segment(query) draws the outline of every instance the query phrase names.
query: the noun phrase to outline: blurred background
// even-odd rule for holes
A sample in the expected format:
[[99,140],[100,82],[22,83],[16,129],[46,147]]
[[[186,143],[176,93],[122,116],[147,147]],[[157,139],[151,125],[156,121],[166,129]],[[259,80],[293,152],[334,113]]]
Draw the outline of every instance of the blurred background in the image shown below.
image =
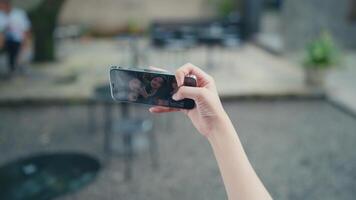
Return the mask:
[[227,199],[216,162],[206,140],[200,136],[186,117],[180,113],[157,115],[149,114],[147,106],[122,104],[113,102],[110,95],[108,75],[110,66],[133,68],[160,67],[172,72],[187,62],[197,65],[215,78],[222,101],[237,130],[252,164],[270,192],[275,199],[354,199],[356,192],[356,67],[356,0],[165,0],[0,0],[0,199],[8,200],[31,199],[197,199]]

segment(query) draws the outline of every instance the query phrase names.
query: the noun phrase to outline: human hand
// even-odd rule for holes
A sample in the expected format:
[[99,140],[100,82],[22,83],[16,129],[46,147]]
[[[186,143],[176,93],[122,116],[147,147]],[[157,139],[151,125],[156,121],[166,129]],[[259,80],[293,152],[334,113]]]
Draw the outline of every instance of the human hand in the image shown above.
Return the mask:
[[[176,75],[176,79],[179,87],[178,92],[173,95],[173,100],[180,100],[186,98],[193,99],[197,106],[191,110],[186,110],[163,107],[153,107],[149,110],[154,113],[159,113],[179,111],[184,111],[191,120],[193,124],[201,134],[207,137],[211,145],[220,169],[227,193],[229,199],[272,199],[265,187],[258,177],[249,161],[236,132],[221,103],[213,78],[194,65],[190,64],[186,64],[177,70]],[[195,75],[197,78],[197,87],[191,87],[183,86],[186,75]]]
[[[177,83],[179,87],[178,91],[173,95],[173,99],[177,101],[187,98],[195,100],[196,107],[194,109],[188,110],[172,108],[157,106],[150,108],[150,112],[155,113],[162,113],[171,112],[182,111],[189,117],[193,124],[200,133],[205,136],[208,137],[224,124],[227,121],[229,121],[227,116],[220,101],[214,80],[211,76],[207,74],[199,68],[189,63],[183,66],[176,71],[176,77]],[[197,87],[190,87],[184,86],[184,78],[189,75],[195,75],[197,79]]]

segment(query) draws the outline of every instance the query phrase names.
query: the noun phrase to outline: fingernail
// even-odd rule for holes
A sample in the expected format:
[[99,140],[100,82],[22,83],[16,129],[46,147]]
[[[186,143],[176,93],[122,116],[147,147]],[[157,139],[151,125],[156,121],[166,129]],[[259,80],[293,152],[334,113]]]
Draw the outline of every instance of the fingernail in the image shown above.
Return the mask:
[[178,96],[179,95],[175,94],[171,97],[175,100],[178,100]]

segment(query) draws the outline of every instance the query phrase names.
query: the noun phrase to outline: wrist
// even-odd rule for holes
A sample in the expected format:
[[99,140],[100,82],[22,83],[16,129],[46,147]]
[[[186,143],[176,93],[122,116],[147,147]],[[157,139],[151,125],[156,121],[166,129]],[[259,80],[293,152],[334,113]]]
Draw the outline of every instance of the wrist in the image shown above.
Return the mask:
[[231,121],[226,112],[224,112],[221,116],[217,117],[217,119],[215,123],[216,124],[209,134],[206,135],[207,138],[211,145],[213,145],[221,142],[225,140],[229,140],[235,137],[237,138],[237,134],[233,125]]

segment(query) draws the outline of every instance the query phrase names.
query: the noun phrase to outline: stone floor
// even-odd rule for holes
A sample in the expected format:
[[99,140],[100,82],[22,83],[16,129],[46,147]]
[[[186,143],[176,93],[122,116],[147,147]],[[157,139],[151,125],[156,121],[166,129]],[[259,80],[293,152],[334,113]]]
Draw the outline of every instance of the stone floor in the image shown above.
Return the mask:
[[[88,130],[88,106],[84,105],[30,106],[25,103],[29,100],[39,101],[63,100],[67,102],[92,98],[95,86],[108,83],[108,70],[110,65],[132,66],[131,56],[127,40],[109,40],[69,41],[60,44],[58,53],[60,62],[32,66],[26,70],[24,75],[18,75],[10,80],[0,79],[0,152],[0,165],[19,157],[31,155],[38,152],[78,151],[90,154],[101,160],[104,166],[95,183],[77,193],[58,198],[62,200],[89,199],[226,199],[225,193],[215,160],[207,142],[194,129],[188,120],[179,114],[160,116],[150,116],[145,107],[135,106],[132,113],[137,116],[154,118],[158,140],[160,166],[158,170],[152,169],[149,157],[145,150],[139,153],[135,160],[133,180],[129,182],[123,181],[123,160],[115,156],[109,163],[103,152],[103,132]],[[354,199],[356,184],[356,158],[354,153],[356,124],[354,118],[323,101],[226,101],[224,105],[237,128],[251,161],[275,199]],[[139,41],[140,48],[138,66],[146,66],[151,65],[165,68],[172,71],[188,61],[200,66],[215,77],[221,97],[231,97],[257,95],[261,96],[302,95],[309,94],[309,90],[304,87],[302,69],[296,63],[281,57],[270,54],[250,43],[234,49],[208,49],[201,47],[186,50],[174,49],[164,50],[148,48],[147,41]],[[332,70],[327,79],[327,91],[331,97],[351,108],[355,108],[355,65],[354,52],[345,56],[346,60],[342,67]],[[99,130],[103,129],[101,113],[97,113]],[[5,103],[22,102],[20,105],[8,107]],[[0,73],[4,73],[4,66],[0,63]]]
[[347,52],[343,54],[343,62],[340,66],[333,69],[327,75],[327,91],[329,95],[332,99],[345,107],[355,113],[356,113],[356,59],[355,52]]
[[[245,44],[238,48],[218,48],[208,49],[200,47],[185,50],[179,49],[155,49],[149,46],[147,40],[142,39],[138,41],[139,50],[137,67],[156,66],[161,67],[173,72],[184,63],[191,62],[202,68],[214,77],[218,86],[219,92],[222,97],[256,96],[283,96],[287,95],[298,96],[309,95],[313,92],[303,84],[304,77],[302,68],[298,65],[302,60],[301,56],[289,55],[284,57],[271,54],[250,43]],[[117,39],[93,40],[84,41],[70,40],[59,43],[58,54],[58,62],[38,65],[27,66],[23,72],[9,80],[4,78],[6,70],[3,56],[0,55],[0,104],[19,102],[40,101],[63,101],[86,100],[93,97],[93,89],[99,85],[108,84],[108,74],[109,66],[116,65],[127,67],[132,66],[132,56],[128,39]],[[355,51],[342,52],[342,61],[338,66],[327,73],[326,90],[330,98],[356,113],[356,91],[355,82],[356,68]]]
[[[19,157],[31,155],[38,152],[69,151],[83,152],[93,155],[101,160],[104,167],[94,183],[76,193],[63,196],[58,200],[91,199],[101,199],[105,200],[116,199],[173,199],[226,199],[225,193],[216,163],[211,150],[206,140],[196,132],[191,124],[181,113],[159,116],[151,116],[144,107],[132,107],[132,113],[137,116],[150,117],[155,121],[155,132],[158,137],[159,158],[160,166],[156,170],[152,168],[149,157],[145,150],[141,151],[135,159],[133,170],[133,179],[129,182],[123,181],[123,161],[118,157],[113,156],[111,162],[106,162],[102,149],[101,113],[97,113],[99,129],[96,133],[88,132],[87,119],[87,106],[51,106],[25,107],[0,107],[0,114],[0,165]],[[355,119],[337,109],[324,101],[227,101],[224,105],[237,129],[249,157],[257,172],[275,199],[322,199],[326,200],[331,199],[350,200],[355,198],[356,178],[356,157],[354,151],[356,143],[356,123]]]
[[[302,69],[282,57],[272,55],[253,45],[248,43],[238,48],[219,48],[207,49],[203,47],[199,47],[186,50],[178,49],[154,49],[147,44],[148,40],[139,40],[138,45],[139,49],[137,66],[158,66],[173,72],[180,66],[188,62],[196,64],[212,75],[216,80],[221,96],[272,95],[305,94],[309,92],[304,86]],[[113,65],[132,67],[132,55],[128,41],[121,39],[111,40],[67,41],[59,43],[58,62],[47,64],[37,65],[27,68],[24,75],[19,75],[9,80],[0,80],[0,102],[33,100],[86,99],[91,97],[94,88],[98,85],[108,83],[108,75],[109,67]],[[0,65],[0,72],[4,73],[5,67]]]

